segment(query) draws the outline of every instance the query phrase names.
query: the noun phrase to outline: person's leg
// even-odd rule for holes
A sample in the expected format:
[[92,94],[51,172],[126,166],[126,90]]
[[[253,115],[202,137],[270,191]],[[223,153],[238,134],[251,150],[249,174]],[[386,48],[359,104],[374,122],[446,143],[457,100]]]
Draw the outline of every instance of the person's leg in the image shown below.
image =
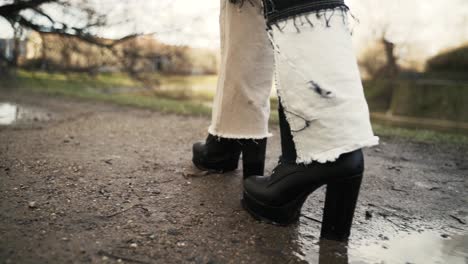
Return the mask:
[[270,136],[268,129],[268,120],[270,112],[269,98],[272,86],[274,62],[274,55],[267,35],[265,21],[262,10],[262,5],[260,0],[245,1],[242,5],[230,3],[226,0],[221,0],[220,28],[221,34],[221,63],[217,90],[213,105],[212,122],[208,133],[225,138],[244,139],[262,139]]
[[351,35],[348,28],[348,18],[345,9],[341,8],[320,11],[279,22],[271,30],[275,48],[277,87],[297,150],[297,162],[306,164],[316,161],[323,163],[336,160],[340,155],[360,148],[378,144],[378,138],[373,135],[370,122],[369,113],[352,44]]
[[266,145],[266,138],[270,136],[268,129],[268,120],[270,112],[269,98],[272,86],[274,55],[266,32],[261,0],[251,0],[236,4],[226,0],[221,0],[220,26],[221,36],[221,64],[217,90],[213,105],[212,121],[208,130],[209,135],[205,143],[196,143],[193,148],[193,162],[199,169],[213,170],[221,172],[236,170],[240,154],[242,153],[244,176],[263,174]]
[[281,141],[281,161],[286,162],[295,162],[297,158],[297,155],[294,142],[293,139],[290,126],[286,118],[283,106],[282,106],[281,102],[279,102],[278,111],[280,131]]
[[[341,1],[302,1],[302,7],[310,8],[308,12],[297,14],[272,22],[270,34],[275,51],[276,73],[276,85],[281,104],[280,111],[280,119],[282,138],[282,153],[290,159],[282,160],[271,176],[249,178],[244,181],[244,206],[254,217],[281,224],[288,224],[298,219],[301,207],[308,195],[322,185],[327,185],[327,191],[321,237],[345,241],[349,234],[364,168],[364,162],[361,148],[378,144],[378,138],[374,136],[370,122],[368,107],[365,99],[348,26],[347,7],[343,5],[320,7],[325,2],[335,4]],[[266,0],[271,2],[286,3],[285,0]],[[310,11],[315,4],[318,9]],[[296,155],[291,155],[294,150]]]

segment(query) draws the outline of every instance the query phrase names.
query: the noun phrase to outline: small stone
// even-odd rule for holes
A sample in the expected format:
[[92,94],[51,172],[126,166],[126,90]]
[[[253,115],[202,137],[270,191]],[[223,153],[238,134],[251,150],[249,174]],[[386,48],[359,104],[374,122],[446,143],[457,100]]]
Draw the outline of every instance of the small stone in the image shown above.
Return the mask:
[[177,246],[181,247],[185,247],[186,245],[186,243],[184,242],[177,242]]
[[167,230],[167,234],[171,235],[176,236],[180,235],[180,233],[177,229],[171,228]]
[[37,207],[37,205],[35,201],[32,201],[28,203],[28,207],[32,209],[38,208]]
[[377,236],[383,240],[388,240],[390,239],[386,236],[382,234],[380,234]]
[[449,235],[447,234],[441,234],[441,237],[444,238],[449,238]]
[[102,259],[103,261],[107,261],[109,258],[107,256],[103,256]]
[[137,243],[132,243],[128,246],[131,248],[137,248],[138,247]]

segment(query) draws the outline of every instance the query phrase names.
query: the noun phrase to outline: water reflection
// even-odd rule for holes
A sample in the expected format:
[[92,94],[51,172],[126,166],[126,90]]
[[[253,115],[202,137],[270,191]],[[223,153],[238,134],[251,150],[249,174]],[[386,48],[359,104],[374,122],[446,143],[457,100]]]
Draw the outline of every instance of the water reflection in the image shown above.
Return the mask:
[[347,243],[342,243],[333,241],[325,240],[321,240],[319,243],[319,253],[318,264],[329,264],[331,263],[336,264],[348,264],[348,247]]
[[18,112],[19,114],[18,108],[16,105],[8,103],[0,103],[0,125],[8,125],[13,124],[18,117]]
[[[378,263],[414,263],[437,264],[441,263],[462,264],[468,263],[468,234],[441,235],[435,232],[422,232],[424,233],[404,234],[400,235],[385,241],[360,238],[363,240],[353,241],[349,244],[325,240],[321,240],[305,246],[303,239],[300,247],[303,251],[296,255],[298,258],[309,263],[329,264]],[[362,243],[366,243],[363,245],[358,245]]]
[[468,234],[461,235],[443,236],[434,232],[425,232],[423,233],[405,234],[391,239],[382,243],[358,247],[351,250],[352,259],[367,263],[372,263],[376,261],[387,263],[440,263],[463,264],[468,263]]
[[39,121],[46,121],[51,119],[52,115],[36,107],[19,105],[17,104],[5,102],[3,103],[0,102],[0,125],[6,126],[7,125],[16,125],[20,123],[23,124]]
[[357,224],[354,230],[354,234],[348,244],[319,239],[320,223],[313,219],[320,219],[320,215],[309,214],[308,218],[315,221],[307,221],[304,217],[291,236],[296,250],[294,254],[299,260],[311,263],[327,264],[332,263],[343,264],[398,263],[413,263],[436,264],[442,263],[459,264],[468,264],[468,232],[464,231],[460,233],[453,230],[449,232],[433,229],[429,229],[420,232],[395,230],[392,226],[384,222],[378,223],[378,229],[376,226],[361,228]]

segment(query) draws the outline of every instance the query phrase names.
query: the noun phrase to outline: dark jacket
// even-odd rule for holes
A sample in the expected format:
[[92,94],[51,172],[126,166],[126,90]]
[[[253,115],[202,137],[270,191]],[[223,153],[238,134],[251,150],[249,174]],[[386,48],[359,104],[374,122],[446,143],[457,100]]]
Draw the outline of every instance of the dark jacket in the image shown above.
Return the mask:
[[343,0],[263,0],[264,4],[265,12],[265,16],[267,20],[267,24],[270,25],[280,20],[299,15],[305,13],[327,9],[331,9],[339,7],[347,8]]

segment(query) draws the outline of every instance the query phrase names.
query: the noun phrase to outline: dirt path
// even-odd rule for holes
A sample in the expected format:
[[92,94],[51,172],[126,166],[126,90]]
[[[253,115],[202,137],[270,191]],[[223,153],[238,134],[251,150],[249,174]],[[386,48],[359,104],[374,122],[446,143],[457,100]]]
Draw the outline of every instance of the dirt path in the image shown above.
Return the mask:
[[[82,101],[15,94],[0,92],[0,102],[10,102],[26,107],[21,120],[11,126],[0,126],[0,263],[290,263],[376,263],[438,263],[440,258],[448,263],[466,263],[468,243],[466,228],[468,212],[467,202],[468,147],[415,143],[393,138],[383,138],[381,146],[366,151],[367,171],[356,216],[352,239],[348,248],[338,248],[333,244],[318,244],[323,190],[309,198],[299,224],[284,229],[256,222],[240,207],[241,181],[240,172],[221,175],[207,175],[195,170],[191,164],[191,144],[204,138],[209,121],[205,118],[165,115],[153,111]],[[279,141],[276,135],[270,140],[267,171],[274,167],[279,151]],[[28,108],[34,110],[35,115],[28,119]]]

